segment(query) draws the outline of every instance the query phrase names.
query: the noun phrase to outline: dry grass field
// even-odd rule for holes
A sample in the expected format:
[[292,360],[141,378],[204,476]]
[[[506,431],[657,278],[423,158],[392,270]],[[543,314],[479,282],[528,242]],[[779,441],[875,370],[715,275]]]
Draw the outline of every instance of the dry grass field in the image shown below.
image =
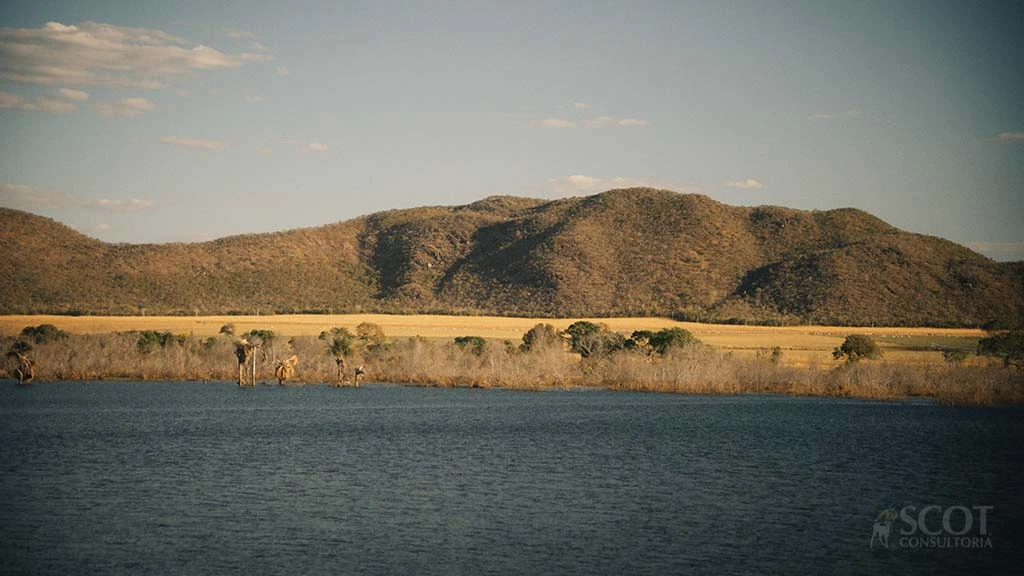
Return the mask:
[[[201,316],[197,317],[163,316],[0,316],[0,336],[15,336],[25,327],[48,323],[73,334],[98,334],[144,330],[157,330],[200,337],[215,336],[224,324],[233,323],[239,333],[255,329],[267,329],[284,336],[315,336],[332,327],[343,327],[353,330],[361,323],[368,322],[380,325],[390,339],[417,337],[438,340],[470,335],[494,340],[519,342],[523,334],[538,323],[549,323],[562,330],[578,319],[554,319],[469,316],[353,314],[341,315]],[[827,364],[833,362],[831,353],[847,335],[857,333],[869,334],[876,338],[888,362],[905,363],[942,362],[940,348],[974,349],[978,339],[986,334],[981,330],[967,329],[794,326],[778,327],[701,324],[674,321],[666,318],[591,318],[586,320],[606,324],[611,330],[628,334],[635,330],[657,330],[674,327],[683,327],[711,346],[740,355],[754,355],[759,351],[778,347],[783,351],[785,364],[799,366]]]

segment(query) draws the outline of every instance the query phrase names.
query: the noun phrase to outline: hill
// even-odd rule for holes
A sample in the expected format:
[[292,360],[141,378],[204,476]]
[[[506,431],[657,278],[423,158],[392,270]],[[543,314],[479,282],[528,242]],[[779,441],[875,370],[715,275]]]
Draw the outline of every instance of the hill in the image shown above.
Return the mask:
[[104,244],[49,219],[14,210],[0,208],[0,262],[10,279],[0,286],[0,313],[219,314],[262,312],[431,312],[550,316],[667,315],[705,321],[899,325],[969,326],[1024,317],[1024,265],[995,262],[947,240],[903,232],[860,210],[802,211],[777,207],[733,207],[703,196],[648,189],[631,189],[553,201],[494,196],[465,206],[420,208],[382,212],[322,227],[233,237],[203,243],[150,245]]

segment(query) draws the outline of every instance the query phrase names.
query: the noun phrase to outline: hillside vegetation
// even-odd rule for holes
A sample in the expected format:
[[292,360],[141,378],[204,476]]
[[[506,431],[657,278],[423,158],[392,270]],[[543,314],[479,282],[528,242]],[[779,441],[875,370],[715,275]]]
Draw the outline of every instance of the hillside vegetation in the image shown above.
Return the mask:
[[51,220],[15,210],[0,209],[0,262],[9,280],[0,285],[0,313],[119,314],[212,314],[330,312],[448,313],[554,317],[667,316],[688,320],[785,324],[976,326],[992,322],[1019,323],[1024,313],[1024,265],[995,262],[952,242],[899,230],[864,212],[851,209],[809,212],[777,207],[732,207],[703,196],[648,189],[631,189],[553,201],[494,196],[470,205],[387,211],[323,227],[226,238],[204,243],[151,245],[104,244]]

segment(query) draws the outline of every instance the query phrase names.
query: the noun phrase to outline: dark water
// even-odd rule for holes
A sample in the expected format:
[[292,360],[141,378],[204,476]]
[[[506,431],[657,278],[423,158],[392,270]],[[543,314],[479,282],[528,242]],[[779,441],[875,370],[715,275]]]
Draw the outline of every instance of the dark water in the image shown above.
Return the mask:
[[[367,386],[359,390],[321,387],[240,389],[234,385],[185,383],[46,383],[23,388],[4,382],[0,388],[0,572],[10,574],[136,573],[169,574],[630,574],[1009,573],[1023,566],[1024,410],[1007,408],[948,408],[925,403],[889,403],[778,397],[711,397],[581,391],[531,392]],[[894,526],[888,548],[870,546],[873,524],[881,509],[940,505],[927,522],[939,530],[944,509],[963,505],[975,518],[969,535],[978,534],[979,506],[985,506],[991,548],[900,548]],[[948,516],[954,531],[965,525],[964,509]]]

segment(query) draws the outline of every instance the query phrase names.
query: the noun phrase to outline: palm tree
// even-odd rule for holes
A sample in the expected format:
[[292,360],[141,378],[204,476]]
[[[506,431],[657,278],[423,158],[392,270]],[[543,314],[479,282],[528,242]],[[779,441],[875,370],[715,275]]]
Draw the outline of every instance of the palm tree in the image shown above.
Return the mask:
[[12,344],[6,355],[9,361],[15,365],[13,371],[20,384],[29,384],[34,378],[34,370],[35,362],[26,355],[32,350],[32,346],[26,342],[19,340]]
[[325,331],[321,333],[319,338],[322,340],[329,340],[327,352],[334,358],[337,366],[337,385],[341,385],[344,380],[344,371],[347,366],[347,358],[351,356],[353,352],[354,337],[346,328],[334,328],[329,331]]

